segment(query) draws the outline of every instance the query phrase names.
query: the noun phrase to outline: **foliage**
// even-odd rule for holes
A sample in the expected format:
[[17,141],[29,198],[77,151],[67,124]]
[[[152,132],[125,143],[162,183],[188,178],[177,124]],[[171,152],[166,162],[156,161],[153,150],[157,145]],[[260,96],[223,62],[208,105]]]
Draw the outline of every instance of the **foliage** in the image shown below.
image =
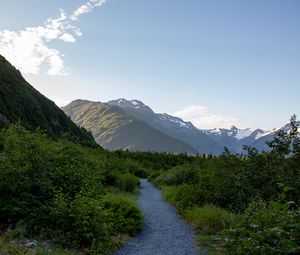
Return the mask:
[[110,230],[113,234],[117,235],[119,233],[127,234],[132,235],[136,234],[140,229],[141,231],[143,217],[140,211],[136,206],[131,200],[127,198],[122,196],[118,196],[106,195],[101,199],[101,203],[103,207],[106,211],[108,218],[107,222]]
[[[166,200],[174,204],[179,212],[195,227],[200,234],[202,240],[214,245],[214,251],[218,254],[222,254],[226,251],[230,254],[285,254],[290,253],[295,254],[299,253],[299,221],[300,183],[299,136],[296,118],[294,115],[289,126],[290,131],[282,130],[276,134],[274,141],[268,143],[272,150],[268,152],[260,153],[254,148],[247,148],[247,156],[233,155],[227,150],[220,156],[204,156],[195,158],[166,170],[155,171],[150,176],[153,182],[164,190],[164,196]],[[233,220],[238,217],[239,221]]]
[[3,126],[3,119],[7,122],[14,123],[19,122],[27,128],[32,130],[39,128],[47,132],[47,134],[54,138],[64,138],[77,143],[94,147],[97,146],[91,134],[84,129],[79,127],[72,122],[55,103],[45,97],[36,90],[22,77],[21,73],[12,66],[5,58],[0,55],[0,127]]
[[31,132],[18,125],[14,125],[0,131],[0,230],[4,231],[9,226],[13,226],[13,230],[7,232],[11,239],[30,236],[40,236],[54,240],[60,245],[90,254],[107,254],[117,244],[116,237],[134,235],[140,230],[143,217],[133,201],[123,196],[128,193],[135,194],[139,185],[139,178],[147,177],[163,190],[165,199],[175,205],[179,213],[192,224],[206,244],[210,245],[216,254],[276,254],[299,253],[300,152],[298,127],[294,116],[290,124],[291,132],[283,131],[277,134],[269,152],[261,153],[252,148],[247,148],[247,156],[232,155],[227,151],[220,156],[206,155],[194,157],[183,154],[177,154],[119,151],[109,152],[96,148],[88,148],[62,140],[52,140],[40,130]]
[[[121,196],[111,197],[111,201],[106,197],[110,192],[107,180],[107,169],[113,169],[116,180],[122,180],[111,183],[115,189],[133,192],[138,188],[139,182],[138,178],[131,174],[126,159],[121,159],[114,155],[97,148],[89,148],[62,140],[52,140],[40,130],[33,132],[28,131],[19,125],[12,125],[7,129],[0,130],[0,224],[2,232],[9,226],[14,226],[21,223],[26,236],[42,236],[55,240],[63,246],[83,250],[88,253],[107,254],[114,244],[113,237],[119,234],[133,234],[137,232],[142,221],[139,210],[134,203],[128,201]],[[123,227],[122,231],[111,225],[112,219],[124,219],[120,223]],[[119,164],[124,166],[118,171]],[[14,236],[18,232],[14,229]]]
[[30,255],[29,251],[25,248],[20,245],[18,245],[11,243],[4,242],[1,238],[0,240],[0,254],[3,255],[13,255],[11,254],[18,255]]
[[221,208],[219,208],[213,205],[205,205],[202,207],[194,207],[193,209],[189,210],[185,213],[185,217],[190,224],[198,231],[202,234],[215,234],[218,232],[228,228],[232,225],[237,221],[237,217],[233,214]]
[[65,198],[58,196],[54,201],[53,207],[50,209],[51,221],[51,229],[57,229],[56,235],[62,239],[62,244],[67,247],[78,248],[87,248],[92,247],[92,249],[100,249],[104,254],[108,252],[111,245],[110,235],[111,235],[108,225],[108,218],[106,213],[100,200],[90,198],[79,194],[69,205]]
[[116,182],[116,186],[120,189],[127,192],[134,192],[139,184],[139,179],[135,176],[129,173],[125,173],[127,174],[119,175],[117,178]]
[[[245,212],[240,223],[231,229],[228,230],[221,233],[222,239],[221,246],[224,252],[231,254],[299,254],[300,250],[300,210],[296,207],[294,202],[284,202],[280,200],[268,203],[259,200],[251,203]],[[285,192],[280,194],[285,196]]]

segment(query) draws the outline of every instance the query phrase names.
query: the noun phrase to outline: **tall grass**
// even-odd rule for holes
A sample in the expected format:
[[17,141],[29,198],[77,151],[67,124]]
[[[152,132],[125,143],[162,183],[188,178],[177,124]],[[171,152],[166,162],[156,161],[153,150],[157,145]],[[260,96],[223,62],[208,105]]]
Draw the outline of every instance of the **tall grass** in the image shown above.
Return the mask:
[[194,207],[193,209],[189,210],[185,213],[185,217],[187,221],[191,224],[194,229],[204,234],[214,234],[227,228],[234,224],[238,219],[238,217],[224,209],[217,207],[213,205],[206,205],[202,207]]

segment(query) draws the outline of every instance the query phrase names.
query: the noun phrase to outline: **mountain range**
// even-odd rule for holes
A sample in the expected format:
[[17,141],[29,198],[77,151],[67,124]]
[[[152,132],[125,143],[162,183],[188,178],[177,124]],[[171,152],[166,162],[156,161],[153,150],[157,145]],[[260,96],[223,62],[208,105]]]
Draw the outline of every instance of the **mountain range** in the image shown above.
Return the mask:
[[68,105],[62,108],[71,118],[77,125],[85,127],[87,130],[91,131],[96,141],[105,148],[110,150],[123,149],[127,149],[131,151],[145,151],[168,152],[187,153],[194,154],[198,151],[188,144],[180,140],[163,133],[144,122],[128,114],[120,107],[112,104],[96,102],[92,102],[85,100],[75,100]]
[[[140,101],[136,100],[117,99],[104,103],[77,99],[61,109],[53,102],[34,89],[23,77],[20,72],[11,65],[4,57],[0,56],[0,127],[17,121],[29,129],[41,128],[49,135],[55,138],[63,137],[75,142],[90,146],[96,146],[96,142],[108,150],[125,149],[136,151],[151,151],[196,154],[201,153],[218,155],[222,153],[225,146],[233,153],[244,153],[243,148],[246,145],[256,148],[260,151],[270,150],[265,142],[272,140],[278,129],[267,131],[260,129],[240,129],[234,126],[228,129],[218,128],[207,130],[199,129],[191,123],[165,113],[155,113],[151,108]],[[288,123],[282,129],[289,131],[290,127]]]
[[[70,116],[74,122],[92,132],[96,141],[103,147],[111,150],[122,149],[149,151],[161,151],[181,153],[184,152],[191,154],[201,153],[210,154],[220,154],[224,151],[224,147],[227,147],[231,153],[245,153],[244,148],[245,145],[257,148],[260,152],[269,150],[266,142],[272,140],[278,129],[270,131],[265,131],[261,129],[240,129],[234,126],[229,129],[221,128],[206,130],[197,128],[191,123],[165,113],[156,113],[148,106],[138,100],[127,100],[122,98],[104,103],[84,100],[76,100],[62,108],[65,113]],[[282,128],[288,129],[288,125]]]

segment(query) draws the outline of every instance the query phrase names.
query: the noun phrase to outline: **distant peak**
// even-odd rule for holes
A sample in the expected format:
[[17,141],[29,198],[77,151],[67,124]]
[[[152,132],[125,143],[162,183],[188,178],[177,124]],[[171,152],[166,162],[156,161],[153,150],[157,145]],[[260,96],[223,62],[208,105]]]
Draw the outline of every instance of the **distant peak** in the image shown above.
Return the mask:
[[140,105],[144,105],[144,103],[140,101],[135,99],[131,100],[128,100],[124,98],[119,98],[121,99],[113,100],[109,101],[109,102],[121,104],[127,104]]
[[119,98],[121,99],[112,100],[108,102],[107,103],[111,105],[116,105],[122,108],[130,109],[134,109],[140,111],[154,113],[150,107],[146,105],[141,101],[135,99],[129,100],[128,100],[124,98]]
[[138,100],[134,100],[136,99],[129,101],[134,105],[139,105],[143,106],[146,105],[142,102]]

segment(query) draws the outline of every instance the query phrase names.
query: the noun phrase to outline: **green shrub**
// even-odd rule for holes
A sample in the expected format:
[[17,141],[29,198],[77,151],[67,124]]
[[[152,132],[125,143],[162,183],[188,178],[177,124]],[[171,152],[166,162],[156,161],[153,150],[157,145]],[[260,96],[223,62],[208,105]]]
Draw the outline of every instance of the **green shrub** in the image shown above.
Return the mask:
[[148,174],[145,168],[141,167],[139,164],[131,162],[127,164],[127,168],[129,172],[130,173],[136,176],[137,177],[142,178],[146,178]]
[[4,241],[0,239],[0,254],[3,255],[30,255],[30,252],[25,248],[19,245],[11,243],[4,242]]
[[175,185],[188,184],[192,184],[197,183],[198,179],[198,173],[197,169],[192,166],[194,165],[184,164],[186,165],[179,166],[172,169],[172,171],[168,171],[164,172],[159,176],[155,179],[155,183],[159,185]]
[[53,206],[51,210],[52,229],[58,229],[56,234],[59,238],[61,243],[65,246],[77,248],[82,247],[86,248],[93,247],[107,252],[111,245],[109,228],[107,224],[107,215],[101,204],[100,200],[95,199],[79,195],[71,202],[67,200],[64,196],[60,194],[55,198]]
[[156,183],[156,178],[161,174],[160,171],[150,170],[148,172],[148,179],[153,182]]
[[249,205],[239,224],[231,229],[226,231],[221,234],[222,238],[221,247],[223,247],[225,253],[238,255],[247,254],[300,254],[300,210],[294,207],[293,203],[288,203],[277,202],[265,203],[261,201],[255,201]]
[[177,186],[163,186],[162,191],[163,189],[163,196],[165,200],[173,204],[177,203],[176,202],[177,190],[178,189]]
[[101,205],[104,209],[106,213],[107,219],[107,223],[112,234],[116,235],[120,233],[132,235],[136,234],[137,232],[141,230],[143,217],[141,212],[139,208],[135,205],[133,201],[123,196],[107,195],[101,199]]
[[117,177],[116,184],[118,188],[124,191],[128,192],[132,192],[136,191],[140,183],[139,178],[131,174],[127,173],[127,174],[120,175]]
[[24,227],[23,222],[20,221],[13,229],[10,228],[6,230],[4,236],[3,234],[4,241],[10,241],[16,239],[23,239],[25,236],[25,225]]
[[206,205],[202,207],[196,207],[190,210],[185,213],[185,217],[187,220],[193,227],[195,229],[203,234],[215,234],[218,232],[230,227],[237,222],[237,216],[221,208],[219,208],[213,205]]
[[207,198],[205,194],[205,190],[200,187],[199,185],[194,185],[185,184],[178,186],[175,199],[175,203],[178,208],[178,209],[183,211],[187,209],[191,208],[197,205],[202,205],[207,203]]
[[118,175],[119,173],[117,171],[106,169],[103,174],[104,180],[103,179],[104,184],[111,186],[115,186],[117,182]]

